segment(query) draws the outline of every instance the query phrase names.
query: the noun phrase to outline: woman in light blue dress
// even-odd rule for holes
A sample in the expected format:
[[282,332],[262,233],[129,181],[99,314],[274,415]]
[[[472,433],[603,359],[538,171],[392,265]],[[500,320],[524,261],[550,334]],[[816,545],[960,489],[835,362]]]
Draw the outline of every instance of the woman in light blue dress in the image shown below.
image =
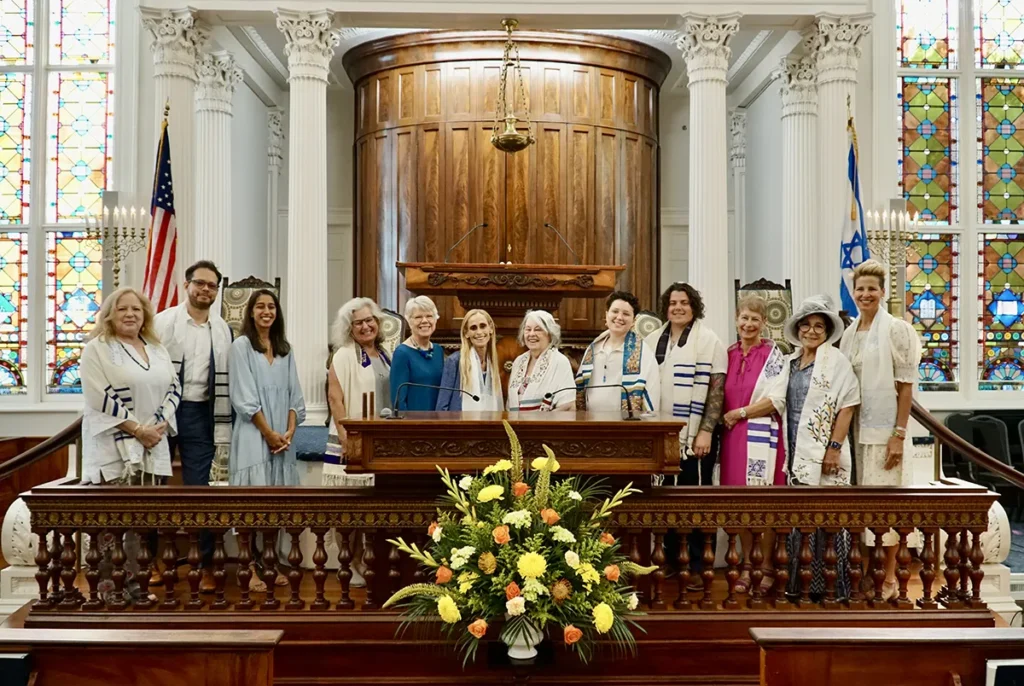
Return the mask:
[[296,426],[305,419],[304,401],[291,348],[285,336],[284,319],[277,296],[271,291],[261,289],[252,294],[246,307],[240,337],[233,342],[229,360],[229,379],[231,404],[237,416],[233,428],[229,468],[229,483],[233,486],[294,486],[300,484],[295,451],[292,441]]

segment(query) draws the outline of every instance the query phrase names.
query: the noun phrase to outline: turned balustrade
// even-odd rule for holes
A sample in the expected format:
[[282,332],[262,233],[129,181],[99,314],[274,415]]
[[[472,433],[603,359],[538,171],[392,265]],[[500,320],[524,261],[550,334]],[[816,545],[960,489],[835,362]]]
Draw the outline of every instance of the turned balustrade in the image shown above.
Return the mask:
[[[125,613],[377,611],[396,589],[432,578],[386,540],[400,536],[424,546],[428,524],[436,517],[436,493],[388,492],[374,489],[116,488],[55,484],[36,488],[24,496],[32,514],[32,528],[41,540],[35,560],[39,595],[31,613]],[[943,609],[985,609],[981,596],[983,554],[980,540],[995,493],[957,482],[910,488],[653,488],[618,507],[607,524],[627,558],[657,567],[652,575],[633,581],[646,607],[652,611],[849,610],[937,611]],[[881,600],[885,558],[881,535],[892,528],[899,534],[897,565],[898,596],[892,603]],[[212,593],[201,593],[199,535],[205,529],[213,534]],[[810,594],[814,533],[824,541],[824,594]],[[917,529],[922,535],[918,589],[910,594],[912,558],[907,538]],[[713,570],[717,529],[725,531],[724,575]],[[311,570],[305,569],[300,537],[307,529],[315,542]],[[775,583],[766,593],[761,590],[763,562],[775,566]],[[700,532],[699,571],[685,542],[692,532]],[[794,530],[800,533],[794,576],[786,543]],[[149,572],[157,559],[163,561],[162,586],[149,587]],[[743,561],[752,565],[749,592],[738,591]],[[837,596],[837,580],[847,570],[851,589],[848,599]],[[103,561],[110,565],[111,592],[101,589]],[[849,557],[841,560],[836,548],[844,535],[850,539]],[[862,551],[863,533],[869,529],[876,535],[873,549]],[[740,551],[741,533],[752,533],[752,551]],[[358,567],[367,585],[354,591],[352,579]],[[259,578],[269,591],[259,594],[251,586]],[[127,597],[134,578],[139,587],[135,600]],[[159,534],[159,549],[150,549],[153,533]],[[275,587],[279,571],[289,583]],[[944,551],[936,549],[945,532]],[[694,580],[702,590],[688,590]]]

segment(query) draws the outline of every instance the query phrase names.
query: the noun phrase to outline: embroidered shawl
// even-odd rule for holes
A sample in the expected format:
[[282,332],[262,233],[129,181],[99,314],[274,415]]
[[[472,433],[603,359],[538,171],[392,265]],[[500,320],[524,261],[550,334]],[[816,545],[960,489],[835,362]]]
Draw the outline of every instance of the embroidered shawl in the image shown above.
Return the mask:
[[[680,450],[684,458],[691,456],[693,443],[699,432],[712,374],[727,373],[728,358],[724,347],[714,332],[699,320],[695,320],[692,325],[684,346],[672,346],[666,353],[661,366],[662,393],[666,401],[670,394],[672,402],[671,411],[673,417],[680,418],[688,422],[680,432]],[[670,323],[666,323],[659,329],[648,336],[645,342],[653,349],[657,349],[661,338],[669,332]],[[665,388],[666,383],[671,383],[671,389]],[[662,406],[663,413],[670,408]]]
[[786,453],[789,460],[789,481],[809,485],[849,485],[851,481],[852,462],[848,437],[843,443],[838,474],[821,474],[822,463],[839,411],[860,404],[860,388],[850,363],[839,350],[828,344],[818,347],[809,389],[801,412],[795,447],[788,444],[788,432],[786,426],[786,397],[789,384],[791,361],[800,359],[803,350],[799,347],[784,360],[783,368],[768,395],[783,421],[783,439],[787,442]]
[[[649,383],[657,391],[657,366],[652,352],[648,348],[646,356],[644,341],[631,329],[626,335],[623,345],[622,366],[622,384],[626,390],[621,392],[621,410],[627,412],[627,402],[631,404],[634,412],[656,411],[656,401],[661,399],[652,397],[648,389]],[[585,410],[587,406],[586,393],[593,374],[596,347],[606,341],[611,334],[606,330],[594,340],[586,349],[575,379],[577,390],[577,408]]]
[[[746,482],[747,486],[766,485],[773,485],[776,468],[777,450],[782,425],[779,417],[773,414],[765,417],[751,418],[747,419],[747,457]],[[753,404],[768,396],[770,390],[786,364],[785,355],[773,342],[767,341],[772,348],[759,374],[749,404]]]
[[[233,338],[229,325],[211,309],[209,315],[212,351],[210,394],[213,416],[215,456],[211,472],[211,482],[227,481],[227,472],[230,450],[232,427],[232,410],[229,395],[228,358]],[[185,355],[183,349],[190,317],[185,303],[158,313],[153,321],[157,334],[169,354],[180,384],[184,384]]]
[[[362,394],[376,392],[376,377],[370,356],[357,343],[351,342],[337,349],[332,358],[332,366],[342,391],[348,418],[357,417],[362,413]],[[346,461],[343,448],[340,442],[336,422],[337,418],[333,417],[329,423],[329,432],[323,465],[322,486],[373,486],[373,475],[348,475],[345,468]],[[383,349],[378,348],[378,356],[390,370],[391,359]],[[375,398],[376,412],[387,403],[388,399]]]
[[[549,411],[570,402],[570,391],[564,389],[575,387],[571,364],[567,357],[552,346],[539,355],[534,365],[533,371],[528,380],[526,374],[530,357],[529,351],[518,356],[513,363],[508,386],[508,411]],[[549,399],[544,397],[549,393],[554,395]]]

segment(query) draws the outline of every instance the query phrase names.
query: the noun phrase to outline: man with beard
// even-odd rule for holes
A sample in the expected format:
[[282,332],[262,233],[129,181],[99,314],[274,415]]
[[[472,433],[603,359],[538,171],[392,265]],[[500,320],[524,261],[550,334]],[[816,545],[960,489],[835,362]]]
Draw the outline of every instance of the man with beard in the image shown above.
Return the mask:
[[[182,386],[182,399],[177,411],[177,435],[174,441],[180,455],[184,485],[210,485],[213,461],[226,467],[230,450],[231,432],[231,409],[228,393],[228,357],[233,337],[229,325],[211,309],[216,299],[222,276],[213,261],[200,260],[186,269],[186,302],[163,311],[154,318],[156,331],[171,357]],[[200,591],[209,594],[216,589],[211,569],[213,542],[210,532],[203,532],[200,541],[203,568]]]

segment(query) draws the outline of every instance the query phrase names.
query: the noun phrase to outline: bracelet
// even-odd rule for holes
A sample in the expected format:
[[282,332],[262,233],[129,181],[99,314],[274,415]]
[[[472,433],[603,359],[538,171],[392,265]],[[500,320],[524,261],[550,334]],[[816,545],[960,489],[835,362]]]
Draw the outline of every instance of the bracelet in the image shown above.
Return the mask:
[[893,430],[891,435],[896,438],[905,439],[907,434],[906,428],[897,426]]

